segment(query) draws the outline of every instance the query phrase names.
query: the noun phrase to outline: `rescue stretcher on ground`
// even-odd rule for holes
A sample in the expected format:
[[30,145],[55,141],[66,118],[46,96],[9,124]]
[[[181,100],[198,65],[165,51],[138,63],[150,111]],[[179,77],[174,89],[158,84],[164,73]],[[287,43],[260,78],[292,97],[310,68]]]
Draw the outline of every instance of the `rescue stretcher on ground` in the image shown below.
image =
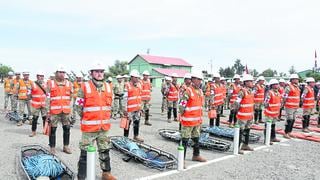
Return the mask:
[[[231,143],[226,141],[214,139],[215,138],[210,137],[208,133],[201,133],[199,140],[200,148],[204,149],[222,151],[227,151],[230,149],[231,145]],[[180,142],[181,138],[181,132],[180,134],[179,130],[169,129],[159,129],[158,131],[160,135],[161,136],[166,139],[176,142]],[[193,142],[190,138],[189,142],[189,146],[193,146]]]
[[159,169],[157,170],[176,169],[177,167],[177,160],[175,156],[169,153],[162,150],[140,142],[121,136],[112,136],[111,135],[110,140],[114,148],[126,155],[126,157],[122,159],[127,162],[128,162],[132,159],[142,163],[144,165],[150,168]]

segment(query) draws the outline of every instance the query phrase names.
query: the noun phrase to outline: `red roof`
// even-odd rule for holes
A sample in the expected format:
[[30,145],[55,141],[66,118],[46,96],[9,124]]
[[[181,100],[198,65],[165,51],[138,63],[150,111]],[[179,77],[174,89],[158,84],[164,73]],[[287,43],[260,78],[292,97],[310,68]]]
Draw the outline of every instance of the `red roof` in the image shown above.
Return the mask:
[[149,63],[152,64],[166,64],[170,65],[185,66],[191,67],[193,66],[184,60],[180,58],[166,57],[157,56],[147,55],[143,55],[137,54],[140,56]]
[[161,74],[168,76],[171,76],[173,72],[174,73],[177,73],[178,75],[178,77],[185,77],[183,76],[187,73],[189,73],[189,71],[182,69],[170,69],[158,68],[154,68],[152,69],[160,73]]

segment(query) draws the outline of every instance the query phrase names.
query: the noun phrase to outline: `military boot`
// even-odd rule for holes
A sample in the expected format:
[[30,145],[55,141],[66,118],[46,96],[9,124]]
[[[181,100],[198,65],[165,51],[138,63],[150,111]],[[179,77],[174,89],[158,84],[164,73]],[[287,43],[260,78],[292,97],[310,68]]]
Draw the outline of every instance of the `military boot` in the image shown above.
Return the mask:
[[101,179],[104,180],[116,180],[116,178],[109,172],[102,172],[102,176]]
[[135,137],[133,139],[139,142],[143,143],[145,141],[143,139],[137,136],[133,136]]

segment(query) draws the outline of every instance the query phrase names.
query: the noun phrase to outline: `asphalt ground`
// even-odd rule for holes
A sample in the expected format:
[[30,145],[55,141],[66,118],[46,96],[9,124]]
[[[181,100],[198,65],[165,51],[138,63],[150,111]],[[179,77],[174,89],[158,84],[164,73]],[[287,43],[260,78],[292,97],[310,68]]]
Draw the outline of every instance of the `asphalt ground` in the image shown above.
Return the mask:
[[[110,150],[112,173],[119,179],[295,179],[299,180],[304,179],[320,179],[320,143],[297,139],[287,140],[281,138],[282,136],[278,135],[283,141],[268,147],[263,144],[263,140],[262,131],[251,131],[262,136],[259,142],[250,145],[256,149],[255,151],[241,155],[233,155],[232,146],[228,152],[224,152],[205,150],[201,150],[201,154],[209,161],[205,163],[200,163],[191,161],[192,153],[192,148],[188,149],[186,160],[187,169],[182,171],[172,170],[168,170],[160,171],[155,169],[151,169],[133,160],[126,162],[121,159],[126,156],[114,149]],[[32,144],[40,144],[48,148],[48,137],[41,134],[42,130],[41,123],[38,127],[38,133],[36,137],[30,138],[31,126],[26,124],[19,127],[15,125],[15,123],[4,118],[4,114],[0,114],[0,135],[2,146],[0,149],[0,179],[21,179],[21,174],[16,170],[20,168],[17,162],[17,156],[21,146]],[[158,130],[163,128],[176,129],[179,127],[177,122],[168,123],[165,115],[161,115],[160,111],[161,103],[161,95],[159,89],[154,89],[152,95],[151,120],[152,126],[147,126],[143,125],[143,119],[141,123],[140,133],[146,144],[150,145],[177,156],[177,150],[178,144],[173,142],[167,141],[158,134]],[[61,124],[58,128],[57,133],[57,154],[76,174],[77,170],[77,164],[80,152],[78,145],[81,135],[79,128],[79,121],[77,121],[75,126],[71,129],[71,137],[70,146],[73,153],[69,155],[62,152],[62,129]],[[121,136],[123,132],[119,125],[120,119],[115,120],[111,119],[112,127],[110,131],[110,136]],[[100,180],[101,174],[99,164],[97,158],[96,167],[96,177]],[[0,107],[3,108],[3,85],[0,85]],[[277,122],[277,127],[284,128],[284,122]],[[208,125],[208,118],[204,117],[203,125]],[[224,114],[228,117],[228,110],[224,110]],[[130,136],[132,139],[133,133],[131,127]],[[302,131],[295,128],[294,131]],[[317,132],[313,134],[320,136]],[[226,117],[221,119],[228,119]],[[227,126],[222,124],[221,126]]]

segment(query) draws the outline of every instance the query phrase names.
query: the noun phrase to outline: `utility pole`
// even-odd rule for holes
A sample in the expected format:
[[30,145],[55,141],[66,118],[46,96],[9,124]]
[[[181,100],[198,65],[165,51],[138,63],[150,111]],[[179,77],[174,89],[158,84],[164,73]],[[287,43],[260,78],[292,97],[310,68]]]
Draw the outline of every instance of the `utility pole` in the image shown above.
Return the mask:
[[210,61],[210,72],[212,75],[213,62],[212,58]]
[[147,53],[149,56],[150,52],[150,48],[147,49]]

